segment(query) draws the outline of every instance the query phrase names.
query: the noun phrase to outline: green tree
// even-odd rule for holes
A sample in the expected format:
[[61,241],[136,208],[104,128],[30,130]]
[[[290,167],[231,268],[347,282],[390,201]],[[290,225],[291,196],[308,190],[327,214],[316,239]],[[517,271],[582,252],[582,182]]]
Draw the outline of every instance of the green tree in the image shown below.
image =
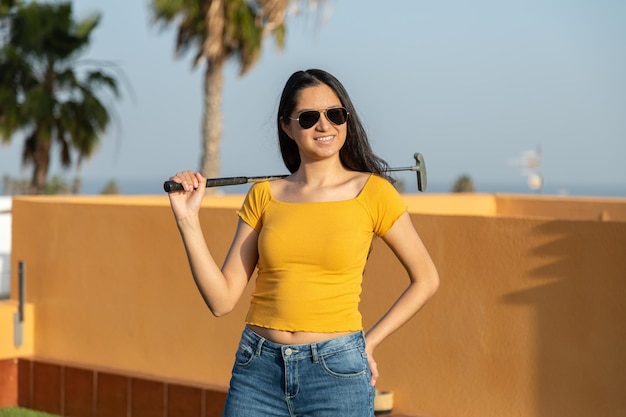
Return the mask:
[[455,182],[450,192],[456,193],[471,192],[475,192],[475,189],[473,181],[469,175],[460,175]]
[[272,34],[278,47],[283,48],[285,37],[285,16],[290,0],[151,0],[151,6],[154,22],[167,26],[173,24],[177,25],[176,51],[179,56],[190,50],[196,50],[192,65],[196,67],[200,62],[205,61],[204,84],[204,110],[202,126],[202,155],[200,163],[200,172],[207,177],[215,177],[219,175],[220,167],[220,147],[222,131],[222,115],[221,110],[223,90],[223,73],[225,64],[230,57],[236,59],[240,65],[240,76],[252,68],[260,56],[263,38]]
[[103,133],[110,122],[109,111],[98,94],[103,91],[111,93],[115,98],[119,97],[118,83],[114,77],[99,67],[83,65],[79,58],[89,44],[90,36],[99,23],[100,16],[95,14],[81,21],[73,21],[71,3],[38,4],[3,1],[3,4],[17,4],[8,15],[8,33],[2,43],[0,51],[0,140],[8,143],[16,133],[23,133],[25,140],[22,156],[24,166],[32,166],[31,193],[39,194],[44,193],[54,143],[58,147],[61,163],[64,168],[70,167],[75,157],[78,170],[82,160],[93,154]]
[[120,194],[120,190],[115,180],[110,180],[110,181],[106,183],[106,184],[101,191],[100,194],[107,195],[115,195]]
[[16,7],[19,2],[20,4],[19,0],[0,0],[0,16],[2,17],[6,17],[12,12],[14,7]]

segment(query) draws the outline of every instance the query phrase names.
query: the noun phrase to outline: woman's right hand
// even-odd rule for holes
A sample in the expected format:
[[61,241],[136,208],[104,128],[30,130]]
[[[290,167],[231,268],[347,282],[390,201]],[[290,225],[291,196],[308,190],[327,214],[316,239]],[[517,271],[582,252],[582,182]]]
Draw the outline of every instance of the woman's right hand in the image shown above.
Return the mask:
[[168,193],[171,206],[177,221],[185,219],[191,216],[196,216],[200,208],[202,200],[205,194],[205,187],[206,179],[199,173],[191,171],[184,171],[176,174],[169,180],[179,183],[183,186],[183,190]]

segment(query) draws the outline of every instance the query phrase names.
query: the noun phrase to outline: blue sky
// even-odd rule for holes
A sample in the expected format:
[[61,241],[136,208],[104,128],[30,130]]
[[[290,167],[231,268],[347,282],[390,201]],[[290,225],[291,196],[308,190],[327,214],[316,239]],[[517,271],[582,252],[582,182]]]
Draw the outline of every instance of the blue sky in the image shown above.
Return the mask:
[[[542,146],[545,186],[578,184],[626,187],[626,2],[619,0],[409,0],[386,2],[330,0],[319,14],[290,18],[285,49],[278,52],[269,37],[259,63],[241,79],[235,62],[227,67],[223,107],[222,176],[285,173],[275,140],[274,114],[283,84],[292,71],[314,67],[327,69],[345,84],[367,128],[374,150],[394,167],[411,165],[414,151],[425,155],[430,183],[452,184],[459,175],[468,174],[480,188],[484,183],[525,184],[527,180],[513,161],[527,151]],[[84,164],[82,175],[85,180],[154,181],[156,193],[164,180],[181,169],[195,169],[199,166],[202,101],[202,67],[192,71],[190,56],[174,59],[175,32],[151,26],[147,1],[109,0],[77,0],[73,2],[77,18],[98,10],[103,16],[86,57],[117,63],[130,87],[120,102],[112,102],[116,119],[95,156]],[[20,166],[21,141],[16,137],[11,145],[0,145],[0,175],[29,176]],[[56,163],[50,174],[63,173]]]

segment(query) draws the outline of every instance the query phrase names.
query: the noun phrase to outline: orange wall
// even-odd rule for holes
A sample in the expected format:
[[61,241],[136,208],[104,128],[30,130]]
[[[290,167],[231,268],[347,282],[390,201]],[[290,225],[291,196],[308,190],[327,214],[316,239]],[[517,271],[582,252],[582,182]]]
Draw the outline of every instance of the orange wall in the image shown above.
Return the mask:
[[[626,410],[626,333],[624,329],[626,281],[626,222],[564,219],[521,215],[528,208],[515,208],[515,197],[507,197],[507,211],[518,215],[498,216],[498,199],[487,196],[407,196],[413,220],[439,269],[441,289],[420,314],[386,341],[376,352],[381,374],[379,388],[395,391],[395,410],[425,416],[501,417],[506,415],[553,416],[623,415]],[[35,308],[34,353],[41,358],[208,384],[227,386],[233,358],[244,319],[249,291],[232,315],[218,319],[212,317],[195,289],[166,197],[111,197],[71,198],[16,198],[13,203],[12,270],[23,259],[27,267],[27,299]],[[405,273],[387,248],[378,240],[366,269],[362,307],[366,327],[384,312],[407,283]],[[236,222],[235,210],[243,196],[208,197],[201,214],[210,248],[219,260],[225,256]],[[578,200],[563,198],[559,204],[567,212],[575,212]],[[625,212],[626,200],[619,200],[615,210]],[[541,208],[540,197],[533,208],[535,213]]]
[[[34,351],[33,340],[34,342],[34,325],[35,321],[33,304],[27,303],[24,307],[24,316],[20,325],[18,317],[19,304],[16,300],[5,299],[0,301],[0,360],[6,358],[12,358],[16,356],[20,356],[31,355]],[[19,346],[15,345],[21,342]]]
[[564,219],[612,221],[626,221],[626,205],[623,198],[571,198],[544,196],[535,197],[527,196],[496,195],[497,214],[501,216],[518,216],[555,218]]

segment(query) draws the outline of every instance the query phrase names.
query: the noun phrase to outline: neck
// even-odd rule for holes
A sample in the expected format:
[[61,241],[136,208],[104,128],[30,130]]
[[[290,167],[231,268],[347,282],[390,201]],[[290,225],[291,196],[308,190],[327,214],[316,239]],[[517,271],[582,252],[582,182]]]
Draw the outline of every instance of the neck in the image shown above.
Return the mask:
[[323,185],[343,180],[345,174],[349,172],[340,162],[339,158],[331,160],[325,160],[310,162],[302,162],[298,170],[293,175],[293,179],[297,182],[309,185]]

